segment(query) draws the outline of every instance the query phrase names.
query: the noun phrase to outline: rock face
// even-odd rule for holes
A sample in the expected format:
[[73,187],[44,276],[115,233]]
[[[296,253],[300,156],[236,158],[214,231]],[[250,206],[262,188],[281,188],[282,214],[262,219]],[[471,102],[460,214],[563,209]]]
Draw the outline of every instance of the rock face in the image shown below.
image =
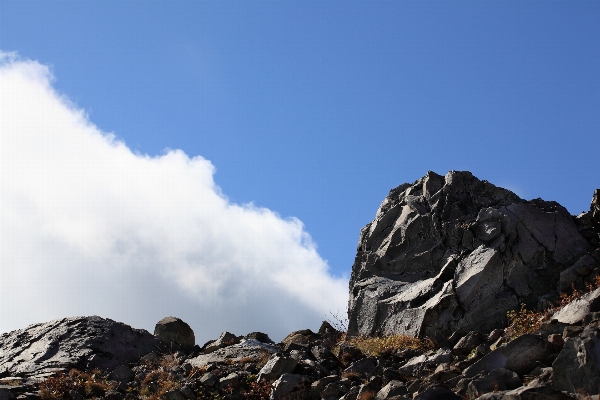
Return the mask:
[[94,316],[90,317],[72,317],[41,324],[32,325],[27,328],[0,335],[0,377],[11,376],[27,377],[49,373],[57,369],[67,369],[71,368],[88,369],[98,368],[105,371],[109,371],[120,365],[126,365],[153,351],[160,351],[163,347],[159,341],[147,331],[135,329],[127,325],[108,319]]
[[558,298],[561,273],[574,265],[585,256],[577,270],[563,278],[577,284],[578,272],[593,261],[588,253],[599,237],[594,227],[600,220],[597,190],[590,212],[580,216],[580,224],[559,204],[539,199],[527,201],[520,198],[512,192],[475,177],[469,172],[450,171],[445,177],[432,172],[412,184],[404,184],[392,190],[381,204],[374,220],[362,229],[350,282],[349,317],[349,332],[356,335],[399,334],[418,336],[448,336],[457,330],[481,332],[504,326],[506,312],[523,303],[530,309],[542,307]]

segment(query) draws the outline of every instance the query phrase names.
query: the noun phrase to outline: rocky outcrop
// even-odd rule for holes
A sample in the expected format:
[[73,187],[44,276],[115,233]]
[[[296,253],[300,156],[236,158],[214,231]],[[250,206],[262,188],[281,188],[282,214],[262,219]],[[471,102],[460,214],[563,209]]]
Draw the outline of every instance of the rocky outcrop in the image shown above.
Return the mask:
[[475,177],[469,172],[450,171],[445,177],[432,172],[412,184],[404,184],[392,190],[381,204],[374,220],[362,229],[350,282],[349,317],[349,333],[356,335],[400,334],[444,338],[456,331],[487,331],[505,326],[507,311],[515,309],[522,303],[530,309],[542,308],[557,300],[560,291],[572,285],[583,285],[583,278],[599,267],[593,250],[598,244],[598,223],[600,216],[597,190],[590,211],[574,219],[564,207],[556,203],[539,199],[528,201],[522,199],[512,192]]
[[40,376],[60,370],[67,370],[71,368],[111,370],[120,365],[126,365],[149,353],[163,350],[164,346],[152,335],[144,330],[139,330],[112,320],[93,316],[91,317],[73,317],[32,325],[27,328],[3,334],[0,338],[0,377],[13,376],[27,377]]

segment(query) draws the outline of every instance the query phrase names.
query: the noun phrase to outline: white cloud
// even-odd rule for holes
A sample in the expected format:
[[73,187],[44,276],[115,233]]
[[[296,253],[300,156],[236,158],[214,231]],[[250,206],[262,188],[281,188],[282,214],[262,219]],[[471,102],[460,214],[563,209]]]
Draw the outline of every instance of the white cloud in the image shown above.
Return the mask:
[[192,325],[200,344],[227,329],[241,335],[256,330],[267,332],[276,340],[293,330],[308,327],[315,329],[330,311],[344,310],[347,302],[347,281],[331,275],[299,219],[284,219],[267,208],[230,203],[213,180],[214,166],[201,156],[190,157],[180,150],[172,150],[157,158],[135,154],[124,144],[92,124],[85,113],[52,88],[53,77],[47,66],[2,52],[0,56],[1,208],[0,289],[0,332],[21,328],[33,323],[75,315],[100,315],[152,331],[155,323],[166,315],[178,316]]

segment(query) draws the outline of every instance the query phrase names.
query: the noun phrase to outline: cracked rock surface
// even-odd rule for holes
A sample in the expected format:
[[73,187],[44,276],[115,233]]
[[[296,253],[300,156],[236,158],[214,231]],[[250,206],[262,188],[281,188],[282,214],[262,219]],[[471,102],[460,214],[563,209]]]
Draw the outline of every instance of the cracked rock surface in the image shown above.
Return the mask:
[[151,352],[162,351],[164,346],[152,335],[144,330],[135,329],[125,324],[95,316],[89,317],[73,317],[32,325],[23,329],[0,335],[0,377],[13,375],[25,377],[40,376],[50,373],[57,369],[66,369],[70,368],[111,370],[120,365],[126,365]]
[[449,336],[456,331],[487,331],[504,326],[506,312],[517,308],[521,302],[531,309],[540,309],[557,300],[563,287],[579,283],[580,277],[595,267],[596,263],[590,254],[597,245],[598,193],[594,194],[590,212],[576,218],[558,203],[539,199],[528,201],[522,199],[512,192],[475,177],[469,172],[451,171],[443,177],[431,171],[412,184],[403,184],[392,190],[379,207],[375,219],[361,230],[359,242],[350,282],[349,317],[350,334],[375,335],[400,334],[432,337]]

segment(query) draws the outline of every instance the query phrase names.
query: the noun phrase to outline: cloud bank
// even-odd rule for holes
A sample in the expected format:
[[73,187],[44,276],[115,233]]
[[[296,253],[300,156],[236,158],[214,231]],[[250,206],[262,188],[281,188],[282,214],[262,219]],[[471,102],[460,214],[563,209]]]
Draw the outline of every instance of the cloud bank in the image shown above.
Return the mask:
[[0,333],[22,328],[30,324],[75,315],[99,315],[152,331],[156,322],[166,315],[178,316],[192,325],[199,345],[226,329],[240,335],[260,329],[278,340],[291,330],[309,327],[315,329],[330,311],[346,310],[347,280],[330,275],[327,264],[319,255],[313,242],[298,219],[280,217],[276,212],[249,204],[235,204],[229,201],[214,181],[215,167],[201,156],[190,157],[180,150],[171,150],[158,157],[135,154],[122,142],[95,126],[84,112],[53,88],[53,76],[46,65],[1,52],[0,59],[1,204],[0,245]]

